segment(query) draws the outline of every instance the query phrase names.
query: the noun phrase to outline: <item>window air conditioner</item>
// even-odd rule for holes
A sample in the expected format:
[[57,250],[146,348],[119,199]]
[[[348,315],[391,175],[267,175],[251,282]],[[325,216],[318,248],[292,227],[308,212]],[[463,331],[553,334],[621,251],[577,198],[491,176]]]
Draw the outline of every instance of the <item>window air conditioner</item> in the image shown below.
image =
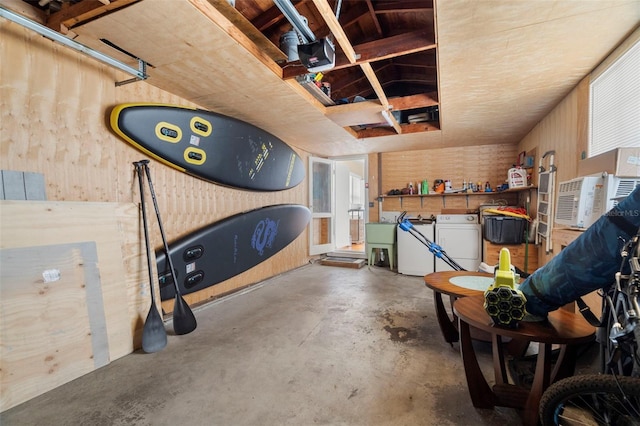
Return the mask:
[[586,176],[559,183],[559,188],[555,219],[555,224],[582,229],[587,228],[617,204],[619,200],[630,194],[636,186],[640,184],[640,178],[617,177],[606,174]]

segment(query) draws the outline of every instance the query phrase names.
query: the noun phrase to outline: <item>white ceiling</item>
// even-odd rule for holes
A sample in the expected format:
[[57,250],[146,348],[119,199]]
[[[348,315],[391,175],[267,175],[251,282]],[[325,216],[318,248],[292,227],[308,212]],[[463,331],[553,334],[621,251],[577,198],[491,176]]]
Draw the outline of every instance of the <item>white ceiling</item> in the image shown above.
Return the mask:
[[640,0],[440,0],[436,4],[437,43],[441,130],[359,140],[326,117],[324,109],[312,104],[289,83],[284,82],[245,48],[227,34],[230,28],[220,28],[193,6],[216,13],[207,0],[145,0],[73,29],[79,41],[136,66],[129,58],[96,40],[105,38],[154,65],[148,83],[178,95],[204,108],[244,120],[267,130],[292,145],[317,155],[334,156],[379,152],[491,144],[517,143],[585,76],[640,24]]

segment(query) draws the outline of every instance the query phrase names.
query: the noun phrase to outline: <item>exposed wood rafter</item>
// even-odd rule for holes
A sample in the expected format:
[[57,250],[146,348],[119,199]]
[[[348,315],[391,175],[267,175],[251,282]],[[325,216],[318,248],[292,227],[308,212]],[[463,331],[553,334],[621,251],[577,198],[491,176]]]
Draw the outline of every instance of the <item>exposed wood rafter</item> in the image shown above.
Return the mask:
[[366,0],[367,6],[373,22],[375,26],[379,36],[383,36],[382,28],[381,28],[379,20],[377,18],[374,7],[373,6],[371,0]]
[[[351,44],[329,4],[326,0],[312,0],[333,34],[351,64],[355,64],[359,57]],[[398,134],[402,133],[401,126],[389,111],[389,102],[380,82],[377,77],[370,63],[366,62],[359,64],[377,96],[382,108],[382,114],[385,119],[395,130]]]
[[400,13],[417,13],[423,12],[429,10],[432,14],[432,5],[429,5],[431,8],[426,8],[424,0],[405,0],[398,2],[391,2],[389,1],[376,3],[375,14]]
[[[265,51],[260,49],[256,44],[256,40],[267,43],[269,41],[259,32],[240,14],[224,0],[188,0],[192,5],[211,21],[222,29],[278,76],[282,78],[282,69]],[[251,37],[240,30],[238,26],[241,21],[243,27],[247,22],[247,27],[244,31],[250,31]],[[224,14],[221,10],[225,10]]]
[[327,25],[330,29],[337,42],[341,47],[347,58],[351,64],[354,64],[358,58],[354,49],[337,19],[327,0],[312,0],[325,21]]
[[[352,63],[344,56],[336,53],[336,63],[333,71],[360,64],[379,61],[419,52],[435,49],[436,45],[432,37],[431,38],[426,30],[419,30],[382,39],[354,46],[353,49],[358,55],[358,59]],[[303,66],[293,66],[290,64],[283,71],[283,78],[293,78],[307,72]]]

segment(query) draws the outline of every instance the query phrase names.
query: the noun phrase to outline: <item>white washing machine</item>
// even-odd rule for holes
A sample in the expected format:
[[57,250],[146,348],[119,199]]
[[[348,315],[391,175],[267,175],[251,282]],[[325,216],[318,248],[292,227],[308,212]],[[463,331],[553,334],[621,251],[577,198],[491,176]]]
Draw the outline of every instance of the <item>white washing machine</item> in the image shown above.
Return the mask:
[[382,211],[380,214],[380,220],[378,220],[382,223],[396,223],[398,218],[401,214],[401,212],[397,211]]
[[[404,231],[398,228],[397,232],[398,268],[398,272],[407,275],[422,276],[434,272],[435,261],[434,256],[425,245],[408,231]],[[426,237],[429,241],[434,242],[435,234],[435,224],[430,221],[413,221],[412,223],[415,229]]]
[[[470,271],[477,271],[482,259],[482,229],[477,215],[473,214],[454,214],[452,215],[438,215],[436,219],[435,234],[435,241],[446,253],[449,257],[453,259],[463,268]],[[437,258],[435,264],[435,272],[454,270],[441,259]]]

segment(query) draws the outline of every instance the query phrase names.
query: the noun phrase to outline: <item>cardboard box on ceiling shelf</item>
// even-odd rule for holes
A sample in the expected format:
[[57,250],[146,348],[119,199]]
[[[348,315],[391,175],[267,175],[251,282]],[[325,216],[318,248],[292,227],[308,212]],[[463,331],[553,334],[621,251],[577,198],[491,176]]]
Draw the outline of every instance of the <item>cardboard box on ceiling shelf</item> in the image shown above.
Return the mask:
[[586,176],[603,172],[623,177],[640,177],[640,148],[632,148],[617,148],[598,155],[593,157],[581,160],[578,164],[578,176]]

